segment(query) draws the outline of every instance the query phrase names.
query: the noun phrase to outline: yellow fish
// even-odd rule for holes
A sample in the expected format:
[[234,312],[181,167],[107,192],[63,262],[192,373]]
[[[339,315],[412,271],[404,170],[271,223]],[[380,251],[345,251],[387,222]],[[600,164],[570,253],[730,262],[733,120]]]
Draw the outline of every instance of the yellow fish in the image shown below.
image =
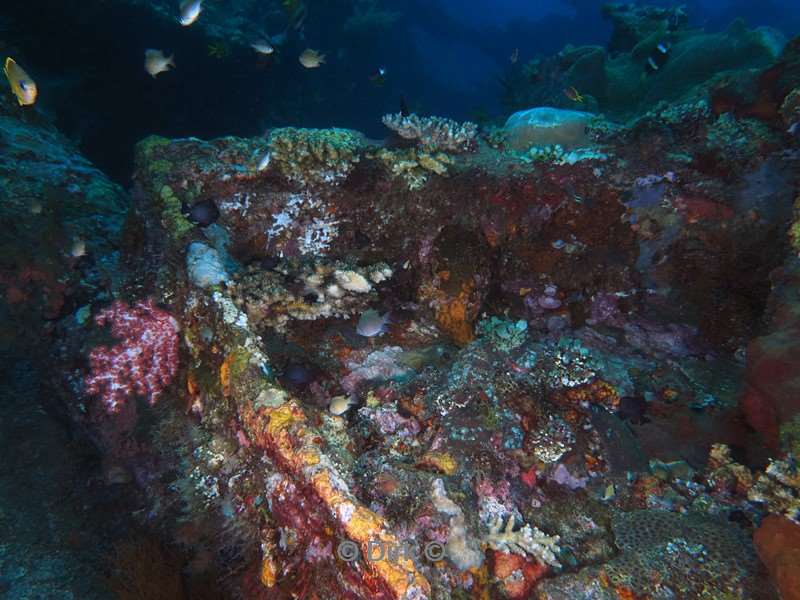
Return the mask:
[[585,100],[584,96],[573,86],[564,90],[564,95],[569,99],[577,103],[583,103]]
[[4,66],[4,72],[10,84],[12,91],[16,97],[20,106],[27,105],[33,105],[37,99],[38,91],[36,84],[30,77],[12,58],[7,57]]
[[310,69],[318,67],[325,63],[325,56],[312,49],[306,49],[299,57],[299,61],[303,67]]

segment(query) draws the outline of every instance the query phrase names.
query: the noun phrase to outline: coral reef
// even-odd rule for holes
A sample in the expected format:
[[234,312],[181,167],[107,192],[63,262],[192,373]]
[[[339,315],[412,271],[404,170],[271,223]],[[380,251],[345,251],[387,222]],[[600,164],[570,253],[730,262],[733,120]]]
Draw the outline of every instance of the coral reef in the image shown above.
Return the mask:
[[[608,48],[596,46],[567,47],[555,56],[535,59],[521,66],[513,65],[505,80],[506,100],[512,110],[522,110],[535,106],[596,112],[615,118],[632,118],[656,107],[661,102],[690,102],[702,98],[713,101],[718,113],[730,112],[731,105],[749,105],[739,112],[775,113],[783,97],[772,100],[773,90],[757,88],[775,81],[771,78],[759,78],[757,72],[770,66],[781,55],[785,42],[780,32],[767,28],[748,30],[741,21],[736,21],[725,31],[713,33],[689,29],[687,15],[679,8],[670,9],[626,4],[610,4],[603,10],[614,26]],[[648,67],[648,59],[657,53],[658,44],[667,47],[664,64],[654,70]],[[739,74],[735,93],[731,88],[731,71]]]
[[623,554],[605,565],[604,572],[616,589],[627,589],[638,595],[656,593],[656,586],[670,589],[677,595],[699,598],[715,598],[754,593],[752,575],[757,569],[757,559],[751,543],[733,526],[717,522],[702,515],[682,515],[660,511],[638,511],[622,515],[613,522],[614,535]]
[[757,477],[754,484],[748,492],[748,497],[751,501],[761,503],[770,513],[782,516],[800,525],[800,476],[797,471],[795,458],[791,456],[784,460],[771,460],[764,472]]
[[419,144],[424,153],[451,152],[455,153],[471,151],[474,147],[478,128],[476,124],[471,122],[458,123],[450,119],[438,117],[420,117],[415,114],[405,115],[399,113],[384,116],[382,120],[385,126],[392,130],[403,139],[412,140]]
[[418,190],[427,182],[429,174],[433,173],[440,176],[446,176],[448,172],[448,166],[454,161],[446,154],[441,152],[434,154],[418,151],[412,148],[404,151],[381,149],[377,154],[378,159],[384,164],[387,169],[394,177],[398,177],[405,181],[410,191]]
[[[288,263],[271,271],[255,268],[245,269],[235,277],[231,285],[233,299],[247,315],[250,322],[256,326],[267,325],[281,331],[293,320],[314,320],[334,317],[349,318],[367,310],[371,301],[375,299],[374,286],[383,281],[391,271],[385,264],[379,263],[368,268],[354,268],[344,264],[319,261],[315,263]],[[293,285],[286,286],[287,274],[295,281]]]
[[[800,281],[790,225],[797,196],[796,149],[779,110],[794,87],[788,50],[775,61],[775,38],[736,26],[718,35],[687,31],[680,11],[617,6],[608,11],[619,24],[612,53],[597,48],[567,49],[557,60],[537,62],[537,73],[563,60],[551,83],[574,113],[549,108],[518,116],[488,143],[473,124],[390,114],[385,122],[401,138],[372,143],[351,130],[276,129],[265,138],[146,139],[137,146],[134,206],[126,227],[121,281],[70,300],[58,277],[33,269],[2,277],[7,296],[21,303],[39,287],[53,294],[53,328],[64,334],[56,353],[63,380],[66,411],[144,492],[136,514],[187,555],[186,573],[210,572],[232,596],[402,599],[568,597],[776,598],[750,542],[760,523],[797,521],[797,476],[791,451],[797,444],[796,344]],[[728,80],[707,81],[709,64],[726,66],[717,52],[666,91],[666,70],[641,77],[643,62],[666,27],[674,37],[675,69],[712,44],[754,51]],[[578,79],[565,96],[562,76],[587,77],[599,64],[602,74],[590,83],[597,109],[632,117],[619,125],[595,117]],[[785,587],[785,549],[768,548],[755,537],[776,582]],[[214,223],[194,223],[183,213],[200,202],[219,211]],[[651,90],[646,111],[622,78]],[[112,344],[87,323],[93,311],[98,323],[111,325]],[[134,395],[151,404],[136,414]],[[372,560],[378,550],[393,560]]]
[[268,142],[271,161],[287,179],[305,184],[337,182],[347,177],[358,161],[363,144],[362,137],[358,132],[342,129],[307,129],[283,128],[270,131]]

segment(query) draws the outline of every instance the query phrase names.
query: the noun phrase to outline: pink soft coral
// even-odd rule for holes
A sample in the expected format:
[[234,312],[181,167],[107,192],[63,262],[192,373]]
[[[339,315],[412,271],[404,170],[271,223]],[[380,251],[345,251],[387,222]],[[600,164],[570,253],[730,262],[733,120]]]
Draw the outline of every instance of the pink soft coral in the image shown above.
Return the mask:
[[95,320],[98,325],[110,325],[112,334],[122,342],[112,347],[100,346],[93,349],[90,355],[91,372],[85,380],[87,394],[99,395],[108,412],[116,412],[127,399],[136,394],[146,398],[150,404],[154,404],[165,387],[172,381],[178,365],[178,324],[172,316],[155,306],[152,300],[136,303],[132,308],[122,301],[117,301],[97,315]]

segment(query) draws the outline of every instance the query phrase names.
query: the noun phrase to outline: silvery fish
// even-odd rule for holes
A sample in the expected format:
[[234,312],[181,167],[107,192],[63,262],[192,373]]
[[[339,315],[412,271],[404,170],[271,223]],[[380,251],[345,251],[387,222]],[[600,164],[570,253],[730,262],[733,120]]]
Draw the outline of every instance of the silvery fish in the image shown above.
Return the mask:
[[160,50],[149,49],[145,51],[145,60],[144,67],[148,74],[155,78],[159,74],[163,72],[168,71],[171,67],[175,68],[174,56],[165,57],[164,53]]
[[370,309],[363,313],[358,322],[356,328],[357,333],[365,337],[372,337],[381,335],[386,332],[389,321],[389,313],[382,315],[376,310]]
[[271,153],[268,151],[260,161],[257,167],[258,172],[265,170],[269,165],[271,161]]
[[267,41],[265,40],[259,40],[251,44],[251,46],[256,52],[260,54],[269,55],[273,53],[274,49],[272,45]]
[[190,26],[197,20],[202,10],[202,0],[184,0],[180,5],[180,16],[179,21],[182,26]]
[[306,49],[299,57],[299,61],[303,67],[310,69],[317,68],[325,63],[325,55],[318,52],[312,49]]

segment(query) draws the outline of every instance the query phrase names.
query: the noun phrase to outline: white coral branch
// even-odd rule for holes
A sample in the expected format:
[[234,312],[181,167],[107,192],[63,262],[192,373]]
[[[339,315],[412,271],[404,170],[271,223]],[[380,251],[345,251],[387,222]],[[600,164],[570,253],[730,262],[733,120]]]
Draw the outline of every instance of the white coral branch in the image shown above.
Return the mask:
[[515,518],[511,515],[504,524],[504,518],[499,516],[490,526],[489,534],[484,539],[485,543],[495,550],[514,553],[520,555],[530,554],[542,562],[554,567],[561,566],[555,555],[560,551],[558,544],[560,540],[559,536],[549,536],[537,528],[528,524],[514,532]]

